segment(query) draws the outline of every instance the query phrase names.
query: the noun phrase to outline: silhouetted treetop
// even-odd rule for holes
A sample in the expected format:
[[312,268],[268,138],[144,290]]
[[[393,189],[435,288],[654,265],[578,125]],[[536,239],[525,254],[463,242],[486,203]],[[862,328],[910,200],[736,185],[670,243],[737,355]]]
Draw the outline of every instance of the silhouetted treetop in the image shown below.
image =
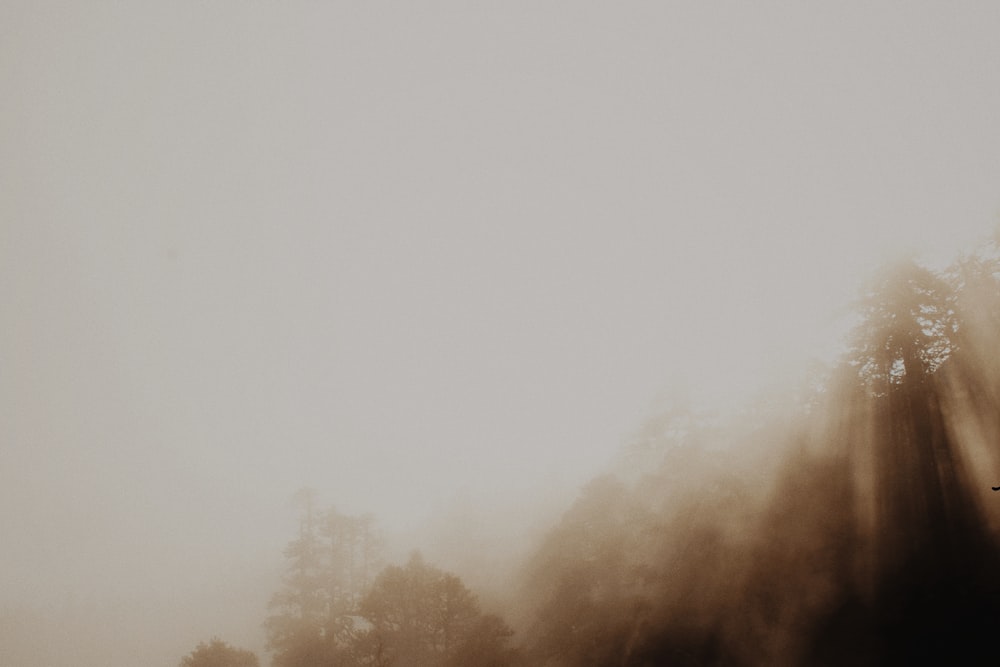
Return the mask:
[[860,324],[854,332],[849,362],[856,366],[863,381],[876,394],[883,394],[893,386],[920,381],[922,377],[937,370],[952,354],[957,323],[954,305],[955,295],[951,285],[941,276],[911,260],[907,260],[883,270],[866,287],[859,302]]
[[233,647],[217,638],[213,638],[208,644],[201,642],[192,653],[182,659],[179,667],[259,667],[257,656],[251,651]]
[[[1000,434],[1000,250],[995,243],[963,258],[945,271],[934,271],[911,260],[890,265],[867,284],[857,304],[859,319],[847,358],[810,378],[788,404],[742,410],[727,420],[699,419],[678,402],[653,416],[630,445],[619,468],[642,473],[592,480],[524,567],[522,595],[530,607],[525,649],[534,664],[567,667],[690,665],[992,664],[976,660],[992,647],[1000,619],[997,539],[990,533],[977,489],[993,494],[977,470],[995,461]],[[1000,527],[1000,506],[985,506]]]
[[298,534],[285,549],[288,566],[283,589],[273,596],[269,605],[271,613],[265,623],[269,650],[274,652],[273,664],[277,667],[306,667],[344,660],[353,644],[358,606],[381,562],[381,541],[375,530],[373,517],[369,515],[354,516],[343,514],[334,508],[320,509],[316,506],[315,493],[305,489],[296,494],[296,500],[302,509]]
[[499,617],[481,612],[475,595],[454,575],[430,566],[416,552],[405,566],[389,565],[375,575],[381,547],[370,515],[349,516],[332,509],[318,510],[313,492],[306,492],[296,495],[302,510],[298,535],[284,551],[289,563],[284,588],[272,597],[271,613],[265,624],[274,667],[457,667],[467,665],[501,667],[516,664],[520,655],[506,644],[513,633]]
[[458,577],[428,565],[416,551],[405,566],[389,566],[380,573],[360,607],[360,613],[372,626],[362,641],[370,649],[365,664],[382,665],[417,665],[431,667],[470,665],[512,665],[517,655],[506,646],[512,632],[499,617],[482,613],[475,596]]

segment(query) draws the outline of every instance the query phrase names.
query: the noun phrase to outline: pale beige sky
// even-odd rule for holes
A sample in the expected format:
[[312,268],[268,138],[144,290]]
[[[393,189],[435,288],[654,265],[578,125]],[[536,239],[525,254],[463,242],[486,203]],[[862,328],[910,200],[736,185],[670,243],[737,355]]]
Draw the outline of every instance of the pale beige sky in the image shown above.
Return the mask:
[[394,528],[414,524],[459,494],[489,500],[574,485],[598,469],[636,426],[655,395],[679,382],[704,393],[740,394],[771,368],[786,368],[829,342],[838,310],[881,255],[906,250],[945,254],[992,228],[1000,211],[1000,5],[993,3],[393,3],[359,2],[66,3],[5,1],[0,6],[0,530],[0,599],[63,591],[206,578],[235,550],[262,550],[258,532],[287,520],[286,499],[305,483],[348,511],[373,511]]

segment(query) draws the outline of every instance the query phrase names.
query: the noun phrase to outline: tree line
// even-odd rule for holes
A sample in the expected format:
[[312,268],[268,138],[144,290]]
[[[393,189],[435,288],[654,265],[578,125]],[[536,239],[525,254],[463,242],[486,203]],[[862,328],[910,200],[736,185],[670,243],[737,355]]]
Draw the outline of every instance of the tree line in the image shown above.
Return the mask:
[[[513,632],[499,616],[483,612],[473,592],[455,575],[428,564],[417,551],[402,565],[383,565],[383,546],[372,515],[348,515],[331,508],[318,508],[314,490],[302,490],[295,496],[301,507],[298,534],[285,548],[287,567],[282,589],[272,596],[266,621],[267,645],[273,667],[457,667],[465,665],[504,667],[520,664],[520,654],[508,644]],[[209,644],[203,643],[181,661],[181,667],[258,667],[257,655],[214,638]]]
[[527,565],[522,596],[532,618],[525,626],[524,646],[531,663],[552,666],[940,664],[985,664],[1000,628],[1000,577],[997,572],[1000,501],[990,487],[1000,483],[1000,249],[991,242],[937,272],[908,259],[885,268],[868,283],[855,304],[858,320],[843,358],[785,403],[753,405],[727,420],[674,405],[644,431],[629,453],[650,467],[631,479],[611,475],[591,482]]
[[[989,242],[937,272],[908,259],[886,268],[869,281],[856,303],[857,323],[842,359],[804,384],[789,400],[759,402],[726,419],[676,404],[650,420],[616,472],[591,481],[526,561],[511,585],[516,634],[501,618],[482,612],[473,593],[454,575],[438,570],[415,554],[406,564],[384,566],[372,519],[318,510],[306,493],[299,532],[286,551],[289,567],[283,590],[274,596],[266,625],[274,667],[484,665],[543,665],[552,667],[686,665],[980,664],[1000,626],[1000,549],[1000,501],[989,488],[1000,481],[1000,250]],[[183,667],[244,667],[244,663],[190,663]]]

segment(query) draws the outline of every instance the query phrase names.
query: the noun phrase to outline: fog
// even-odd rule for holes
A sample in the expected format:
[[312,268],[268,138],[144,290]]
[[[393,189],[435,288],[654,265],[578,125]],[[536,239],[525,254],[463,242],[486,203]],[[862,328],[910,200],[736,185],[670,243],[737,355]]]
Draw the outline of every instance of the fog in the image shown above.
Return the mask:
[[[965,490],[894,496],[888,514],[844,511],[830,531],[911,518],[938,502],[976,509],[946,511],[930,528],[877,544],[903,564],[913,555],[903,545],[997,521],[979,493],[994,470],[990,284],[965,298],[962,344],[967,353],[905,401],[876,398],[828,378],[807,420],[802,389],[850,353],[858,299],[882,265],[908,257],[939,273],[994,229],[1000,205],[1000,7],[0,2],[0,664],[61,666],[173,665],[213,635],[256,653],[268,665],[268,603],[282,589],[288,542],[304,539],[300,488],[314,489],[316,510],[374,516],[386,563],[455,572],[477,595],[483,611],[502,615],[527,659],[581,665],[574,647],[537,612],[561,582],[545,557],[572,559],[573,538],[551,537],[589,520],[588,498],[623,513],[608,513],[610,535],[636,526],[673,526],[663,542],[641,542],[640,565],[669,561],[678,542],[695,553],[718,553],[740,588],[738,602],[768,579],[753,564],[775,559],[756,548],[729,558],[718,515],[730,508],[717,493],[721,474],[737,475],[747,524],[789,535],[773,496],[830,464],[874,503],[880,466],[836,454],[832,432],[895,443],[877,429],[945,430],[967,470],[943,483]],[[757,643],[763,654],[797,660],[819,650],[786,624],[765,642],[714,597],[661,589],[678,610],[695,608],[718,640],[690,631],[694,665],[743,651],[734,637]],[[676,656],[633,628],[633,641],[604,647],[627,664],[625,656]],[[657,607],[646,617],[608,611],[623,627],[670,628],[675,608]],[[687,462],[666,473],[664,443],[699,432]],[[890,567],[831,559],[878,583]],[[854,605],[884,610],[888,593],[858,593]],[[693,560],[677,556],[682,581],[702,581]],[[902,479],[925,475],[934,465],[914,457]],[[829,599],[821,597],[805,616],[821,624]],[[685,512],[689,503],[722,502],[717,511]],[[790,548],[826,544],[810,532]]]

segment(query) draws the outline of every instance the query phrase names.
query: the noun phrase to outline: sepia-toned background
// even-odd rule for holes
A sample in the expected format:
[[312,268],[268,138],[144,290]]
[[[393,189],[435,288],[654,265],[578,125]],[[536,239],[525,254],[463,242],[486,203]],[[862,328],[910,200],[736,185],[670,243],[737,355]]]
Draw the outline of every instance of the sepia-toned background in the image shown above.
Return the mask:
[[886,258],[913,254],[938,267],[995,226],[1000,208],[1000,8],[989,3],[467,3],[291,2],[74,3],[0,1],[0,616],[6,628],[71,626],[82,615],[105,619],[89,650],[21,638],[24,665],[172,664],[213,632],[260,651],[266,600],[281,569],[281,549],[296,527],[291,495],[306,485],[345,512],[373,512],[388,532],[420,547],[424,529],[451,516],[506,516],[509,536],[563,510],[584,482],[603,469],[663,397],[686,393],[704,404],[728,404],[798,376],[810,361],[836,355],[861,280]]

